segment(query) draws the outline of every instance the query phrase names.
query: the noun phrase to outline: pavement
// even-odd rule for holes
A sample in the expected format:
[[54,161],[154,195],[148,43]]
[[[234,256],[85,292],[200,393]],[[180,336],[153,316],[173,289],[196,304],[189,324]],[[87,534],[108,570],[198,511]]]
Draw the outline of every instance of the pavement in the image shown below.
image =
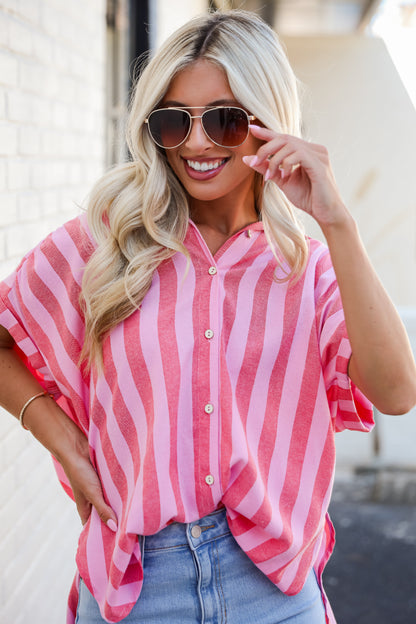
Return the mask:
[[339,476],[336,480],[330,510],[330,514],[336,531],[337,539],[334,553],[324,572],[324,585],[338,624],[416,624],[416,500],[416,471],[398,471],[386,469],[377,469]]

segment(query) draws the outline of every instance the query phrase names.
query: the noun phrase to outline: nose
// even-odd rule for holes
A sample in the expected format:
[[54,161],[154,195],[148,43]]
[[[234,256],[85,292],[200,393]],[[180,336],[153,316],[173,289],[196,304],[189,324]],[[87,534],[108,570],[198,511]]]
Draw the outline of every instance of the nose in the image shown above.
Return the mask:
[[189,148],[193,150],[198,149],[207,149],[213,145],[212,141],[208,137],[205,132],[202,125],[202,120],[200,116],[192,116],[191,121],[191,127],[190,132],[184,144]]

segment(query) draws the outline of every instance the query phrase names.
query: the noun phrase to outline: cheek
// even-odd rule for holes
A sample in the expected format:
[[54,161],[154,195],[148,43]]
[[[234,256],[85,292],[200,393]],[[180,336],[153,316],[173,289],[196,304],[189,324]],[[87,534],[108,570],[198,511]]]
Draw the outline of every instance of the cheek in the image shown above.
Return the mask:
[[172,150],[166,150],[165,155],[166,153],[166,159],[168,164],[177,176],[178,175],[179,169],[179,158],[178,156],[174,154]]

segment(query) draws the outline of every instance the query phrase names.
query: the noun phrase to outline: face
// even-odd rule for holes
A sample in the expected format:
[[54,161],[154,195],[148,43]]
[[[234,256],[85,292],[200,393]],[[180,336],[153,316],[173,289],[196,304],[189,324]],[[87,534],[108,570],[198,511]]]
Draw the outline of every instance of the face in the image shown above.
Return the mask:
[[[193,119],[190,133],[185,141],[179,147],[165,150],[169,164],[187,191],[191,199],[191,207],[199,202],[213,202],[223,199],[238,202],[252,201],[254,210],[254,171],[244,164],[241,157],[255,154],[261,143],[250,134],[241,146],[231,148],[218,146],[208,138],[202,127],[200,119]],[[189,111],[191,115],[201,115],[203,111],[199,107],[207,107],[218,105],[242,106],[235,98],[230,88],[225,72],[213,64],[205,60],[199,60],[183,70],[173,79],[160,107],[191,107]]]

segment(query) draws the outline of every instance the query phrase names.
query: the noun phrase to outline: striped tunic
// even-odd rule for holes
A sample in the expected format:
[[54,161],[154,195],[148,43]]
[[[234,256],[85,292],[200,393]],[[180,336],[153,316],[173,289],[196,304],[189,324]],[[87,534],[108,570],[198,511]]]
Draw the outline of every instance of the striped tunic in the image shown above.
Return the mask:
[[[284,275],[268,246],[261,222],[256,223],[233,235],[213,257],[195,225],[190,221],[185,243],[190,255],[190,266],[181,252],[159,267],[140,309],[115,328],[104,341],[104,372],[87,374],[77,366],[84,335],[84,321],[79,302],[82,272],[95,246],[84,214],[54,232],[23,259],[16,272],[0,285],[0,322],[13,336],[31,370],[88,437],[92,461],[100,477],[106,499],[118,517],[117,534],[103,525],[94,509],[81,533],[77,554],[78,571],[99,604],[104,619],[114,623],[127,616],[140,593],[143,580],[138,534],[151,535],[173,521],[192,522],[224,505],[232,534],[245,552],[267,577],[288,595],[299,592],[313,566],[319,579],[334,545],[334,533],[327,512],[333,480],[335,453],[333,432],[348,429],[369,431],[373,424],[371,405],[346,376],[351,353],[338,289],[327,247],[310,239],[307,270],[295,285],[273,280]],[[73,622],[77,603],[77,575],[69,598],[68,623]],[[71,495],[70,487],[60,466],[56,466],[62,484]],[[327,604],[328,623],[335,621]]]

